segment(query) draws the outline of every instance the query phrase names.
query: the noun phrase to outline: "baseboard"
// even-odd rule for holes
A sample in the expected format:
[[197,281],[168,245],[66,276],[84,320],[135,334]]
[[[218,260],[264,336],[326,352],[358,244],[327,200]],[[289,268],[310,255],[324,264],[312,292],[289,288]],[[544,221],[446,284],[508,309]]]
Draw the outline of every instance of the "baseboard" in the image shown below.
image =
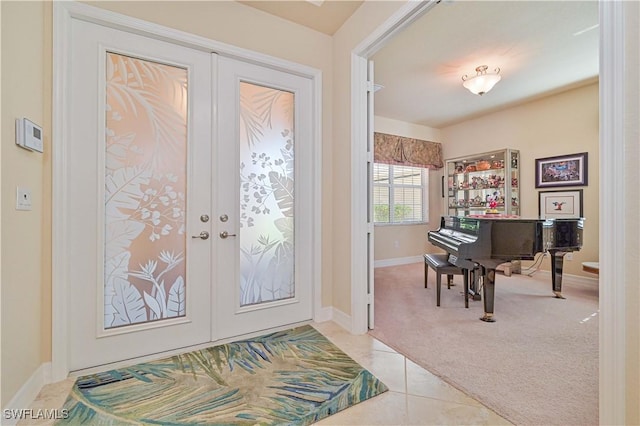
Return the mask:
[[15,425],[21,419],[15,418],[11,418],[7,419],[5,416],[6,410],[15,410],[17,411],[26,409],[32,406],[32,404],[43,387],[47,384],[51,383],[52,371],[52,366],[51,362],[47,362],[40,365],[36,371],[31,376],[23,385],[3,409],[2,422],[3,425]]
[[324,322],[332,320],[333,314],[333,308],[331,307],[324,307],[320,309],[315,311],[314,316],[314,321],[320,323],[320,322]]
[[[599,288],[599,279],[597,278],[571,274],[563,273],[562,278],[563,282],[569,283],[580,286],[590,288]],[[551,272],[544,270],[540,270],[535,273],[543,274],[549,276],[549,280],[551,280]]]
[[320,322],[333,321],[341,327],[345,329],[346,331],[351,332],[352,326],[352,320],[351,316],[333,307],[324,307],[318,315],[315,316],[314,321],[320,323]]
[[335,308],[332,308],[332,321],[339,325],[347,331],[351,332],[352,328],[352,320],[351,316]]
[[423,258],[422,254],[417,256],[405,257],[401,258],[397,258],[377,260],[373,263],[375,268],[380,267],[394,266],[415,263],[423,262]]

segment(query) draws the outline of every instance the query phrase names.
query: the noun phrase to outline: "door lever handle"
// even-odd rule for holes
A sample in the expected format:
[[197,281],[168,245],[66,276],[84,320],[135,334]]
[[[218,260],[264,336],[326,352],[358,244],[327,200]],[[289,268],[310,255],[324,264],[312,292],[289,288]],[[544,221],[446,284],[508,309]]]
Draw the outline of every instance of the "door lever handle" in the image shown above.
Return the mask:
[[199,238],[203,240],[207,240],[210,236],[210,235],[207,231],[203,231],[198,235],[192,236],[192,238]]
[[220,238],[225,239],[229,237],[234,237],[237,235],[235,234],[230,234],[226,231],[223,231],[219,233]]

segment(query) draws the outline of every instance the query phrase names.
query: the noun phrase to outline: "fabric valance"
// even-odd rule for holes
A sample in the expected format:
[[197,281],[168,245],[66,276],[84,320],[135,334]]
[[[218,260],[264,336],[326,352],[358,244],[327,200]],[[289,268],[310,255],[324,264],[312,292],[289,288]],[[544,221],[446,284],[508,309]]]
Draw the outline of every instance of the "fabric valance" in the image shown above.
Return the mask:
[[441,143],[427,141],[382,133],[374,132],[374,161],[381,163],[401,165],[434,169],[443,168],[442,147]]

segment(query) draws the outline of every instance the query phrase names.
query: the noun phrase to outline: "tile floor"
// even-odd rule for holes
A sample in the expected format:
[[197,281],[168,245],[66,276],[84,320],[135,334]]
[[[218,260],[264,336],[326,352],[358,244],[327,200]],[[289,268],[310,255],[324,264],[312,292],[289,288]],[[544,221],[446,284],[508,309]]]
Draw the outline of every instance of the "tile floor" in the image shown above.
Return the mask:
[[[449,385],[387,346],[368,335],[352,335],[333,322],[312,324],[317,329],[356,361],[375,375],[389,387],[389,391],[322,420],[317,425],[507,425],[512,424],[475,400]],[[48,385],[44,387],[30,408],[37,409],[56,409],[62,406],[76,378],[72,377],[66,380]],[[53,423],[45,421],[21,421],[19,425],[44,425]]]

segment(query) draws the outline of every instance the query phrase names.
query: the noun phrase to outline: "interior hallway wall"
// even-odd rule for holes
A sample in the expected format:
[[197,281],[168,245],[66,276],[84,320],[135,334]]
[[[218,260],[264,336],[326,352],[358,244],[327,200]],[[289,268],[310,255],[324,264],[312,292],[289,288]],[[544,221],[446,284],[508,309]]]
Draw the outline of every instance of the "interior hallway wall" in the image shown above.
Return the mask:
[[351,267],[352,262],[351,219],[351,166],[352,126],[351,107],[352,103],[351,80],[352,51],[376,29],[404,5],[406,1],[365,1],[333,36],[333,66],[334,96],[332,101],[333,129],[333,143],[334,149],[332,159],[334,193],[333,198],[333,240],[334,245],[332,253],[333,261],[332,279],[333,291],[333,307],[348,315],[351,315]]
[[[51,98],[45,91],[45,18],[45,4],[38,2],[1,2],[2,61],[1,86],[2,99],[1,124],[1,218],[2,238],[0,246],[2,262],[1,283],[1,337],[2,341],[1,366],[1,403],[3,407],[40,366],[43,361],[43,333],[51,333],[42,320],[42,311],[48,302],[44,296],[43,277],[46,273],[43,258],[45,239],[42,235],[50,231],[46,226],[44,195],[46,182],[45,163],[50,160],[50,128],[46,128],[46,100]],[[15,145],[15,119],[25,117],[42,126],[44,131],[44,154],[24,150]],[[30,211],[16,211],[16,190],[18,186],[31,190],[32,207]]]

